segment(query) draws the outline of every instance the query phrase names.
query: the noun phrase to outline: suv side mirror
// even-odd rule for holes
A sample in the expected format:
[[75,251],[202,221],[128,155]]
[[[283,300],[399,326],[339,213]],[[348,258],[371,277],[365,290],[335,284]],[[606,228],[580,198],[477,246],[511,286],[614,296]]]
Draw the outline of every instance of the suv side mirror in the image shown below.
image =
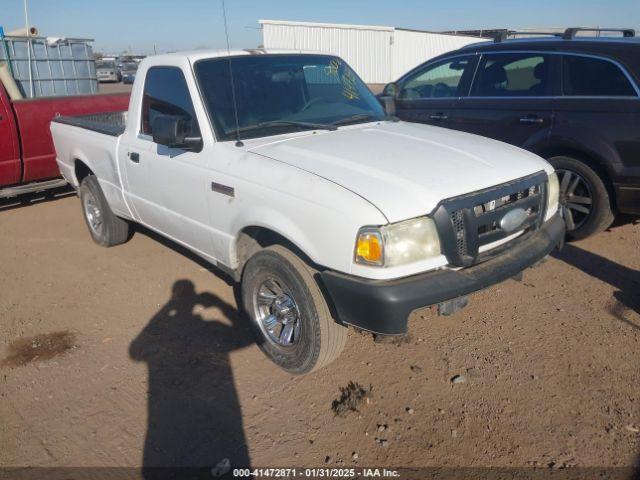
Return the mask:
[[399,92],[399,86],[395,83],[388,83],[384,88],[382,94],[382,96],[389,96],[395,99],[398,96]]
[[397,84],[393,83],[388,83],[384,88],[381,95],[379,96],[379,100],[384,108],[387,115],[396,115],[396,99],[398,95],[399,89]]
[[188,118],[178,115],[170,115],[160,114],[155,117],[152,124],[152,135],[154,143],[166,146],[172,148],[176,148],[191,151],[199,151],[202,147],[202,136],[187,136],[187,132],[190,122]]

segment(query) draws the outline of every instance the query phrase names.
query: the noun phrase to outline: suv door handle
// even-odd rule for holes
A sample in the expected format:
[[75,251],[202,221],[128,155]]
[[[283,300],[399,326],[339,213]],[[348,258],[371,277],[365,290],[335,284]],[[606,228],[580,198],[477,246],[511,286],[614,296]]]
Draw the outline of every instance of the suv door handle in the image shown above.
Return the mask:
[[527,115],[527,116],[520,118],[519,121],[520,123],[529,124],[540,124],[544,123],[544,119],[535,115]]
[[141,162],[140,161],[139,153],[135,152],[129,152],[129,158],[132,162],[137,163]]
[[448,119],[448,115],[438,112],[438,113],[433,114],[428,117],[432,120],[437,120],[439,121]]

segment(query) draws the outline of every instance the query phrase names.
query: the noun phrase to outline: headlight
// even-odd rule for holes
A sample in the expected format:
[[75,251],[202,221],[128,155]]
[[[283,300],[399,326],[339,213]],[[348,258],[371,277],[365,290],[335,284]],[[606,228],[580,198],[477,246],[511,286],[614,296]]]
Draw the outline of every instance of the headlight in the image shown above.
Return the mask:
[[546,216],[545,220],[549,218],[556,213],[558,208],[559,198],[559,183],[557,174],[554,170],[554,172],[548,176],[548,196]]
[[381,227],[366,227],[360,230],[356,243],[355,254],[355,263],[388,267],[397,266],[431,258],[441,254],[439,239],[435,223],[429,217],[422,217]]

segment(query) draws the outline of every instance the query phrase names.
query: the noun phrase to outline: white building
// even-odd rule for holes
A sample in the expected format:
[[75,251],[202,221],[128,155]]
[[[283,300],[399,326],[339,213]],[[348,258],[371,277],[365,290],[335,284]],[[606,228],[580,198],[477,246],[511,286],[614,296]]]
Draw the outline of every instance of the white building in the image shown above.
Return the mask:
[[439,55],[482,40],[475,37],[435,33],[382,26],[374,26],[299,22],[272,20],[260,20],[263,34],[263,46],[267,48],[282,49],[297,49],[319,51],[337,55],[347,61],[367,84],[384,84],[394,81],[409,70],[429,59]]

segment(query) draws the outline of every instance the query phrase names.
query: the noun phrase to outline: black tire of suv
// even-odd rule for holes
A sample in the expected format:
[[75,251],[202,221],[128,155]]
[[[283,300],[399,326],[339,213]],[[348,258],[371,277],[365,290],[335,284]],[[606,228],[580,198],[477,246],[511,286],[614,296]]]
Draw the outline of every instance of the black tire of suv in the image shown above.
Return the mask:
[[[125,243],[130,237],[130,225],[127,221],[116,216],[111,210],[95,175],[88,175],[82,181],[79,188],[79,195],[83,212],[83,216],[88,229],[93,241],[102,246],[109,247]],[[91,226],[87,210],[87,203],[90,199],[101,213],[102,227],[98,232]]]
[[[241,293],[244,310],[251,319],[250,323],[260,348],[276,365],[293,374],[304,374],[320,369],[335,360],[341,353],[346,343],[348,332],[347,328],[337,323],[333,318],[321,290],[314,277],[317,272],[290,250],[280,245],[273,245],[258,252],[249,259],[244,269],[241,282]],[[262,329],[254,307],[254,302],[261,286],[269,279],[274,279],[286,286],[298,309],[300,326],[299,337],[293,345],[284,348],[273,343]]]
[[578,228],[571,231],[567,231],[567,240],[580,240],[605,230],[612,224],[615,216],[612,206],[608,189],[601,177],[590,167],[584,162],[574,158],[566,156],[555,156],[547,160],[557,169],[570,171],[582,177],[585,181],[592,194],[592,206],[591,211],[585,222]]

